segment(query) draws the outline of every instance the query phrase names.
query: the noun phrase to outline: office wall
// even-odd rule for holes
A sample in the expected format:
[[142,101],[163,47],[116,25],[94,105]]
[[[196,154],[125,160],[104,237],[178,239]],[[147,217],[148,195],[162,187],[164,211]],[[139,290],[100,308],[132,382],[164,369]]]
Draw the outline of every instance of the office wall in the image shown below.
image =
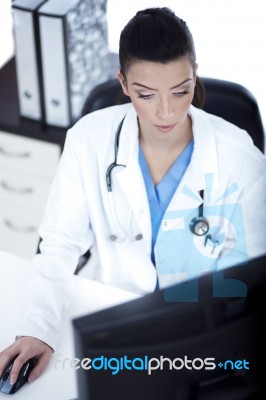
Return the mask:
[[178,16],[186,21],[194,37],[199,67],[199,75],[235,81],[247,87],[256,96],[262,115],[264,124],[266,128],[266,98],[265,94],[266,84],[266,33],[265,24],[266,20],[265,9],[265,0],[145,0],[137,0],[126,2],[119,0],[108,0],[109,36],[109,46],[112,51],[118,51],[119,33],[128,20],[136,11],[147,7],[160,6],[168,6],[174,10]]
[[[193,34],[195,42],[200,75],[235,81],[245,86],[254,94],[258,101],[262,115],[265,128],[266,126],[266,98],[265,94],[266,82],[266,60],[265,53],[266,38],[264,0],[158,0],[136,0],[132,1],[116,0],[108,0],[109,47],[111,51],[117,52],[119,36],[121,30],[128,20],[139,9],[155,6],[169,6],[182,18],[186,21]],[[0,67],[13,53],[12,21],[10,12],[11,0],[0,0]]]

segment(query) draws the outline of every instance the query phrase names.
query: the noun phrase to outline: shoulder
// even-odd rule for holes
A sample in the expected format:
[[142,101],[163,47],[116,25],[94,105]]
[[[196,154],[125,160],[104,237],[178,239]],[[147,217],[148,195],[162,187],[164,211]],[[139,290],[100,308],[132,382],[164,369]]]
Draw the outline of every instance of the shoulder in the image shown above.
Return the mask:
[[205,128],[209,129],[216,138],[228,143],[228,145],[234,145],[242,147],[246,145],[249,148],[252,144],[252,140],[250,135],[244,130],[240,128],[228,121],[222,118],[212,114],[205,112],[204,110],[193,107],[191,107],[191,114],[195,121],[196,126],[201,129]]
[[116,131],[116,129],[120,122],[133,106],[129,103],[130,104],[119,105],[106,108],[95,111],[84,116],[78,120],[68,132],[66,136],[70,136],[72,141],[76,143],[87,143],[92,141],[96,141],[100,140],[104,144],[105,139],[112,137],[112,133]]
[[224,159],[225,156],[229,162],[231,158],[235,162],[239,162],[240,159],[249,160],[255,164],[261,164],[264,168],[266,159],[264,155],[253,143],[252,139],[248,132],[242,129],[220,117],[208,113],[203,110],[192,107],[191,112],[192,119],[194,119],[195,127],[200,131],[206,130],[209,134],[213,136],[216,144],[217,153]]
[[116,121],[118,118],[120,121],[132,106],[131,102],[126,104],[120,105],[116,105],[95,111],[88,114],[87,114],[80,119],[75,125],[77,128],[79,125],[83,126],[87,126],[88,124],[92,124],[96,127],[100,125],[100,128],[103,123],[104,123],[108,124],[109,122]]

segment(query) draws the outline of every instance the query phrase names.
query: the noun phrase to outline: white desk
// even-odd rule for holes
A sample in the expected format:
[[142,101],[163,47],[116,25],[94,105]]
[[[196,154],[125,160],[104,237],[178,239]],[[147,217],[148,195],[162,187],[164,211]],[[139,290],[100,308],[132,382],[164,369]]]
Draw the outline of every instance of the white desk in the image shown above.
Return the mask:
[[[69,314],[69,320],[65,322],[65,327],[62,334],[62,338],[57,352],[53,356],[48,367],[42,376],[31,384],[24,385],[17,393],[12,396],[15,400],[68,400],[77,398],[78,392],[76,382],[76,371],[71,369],[68,362],[64,368],[55,368],[55,358],[59,353],[61,359],[74,357],[74,346],[71,321],[72,318],[96,311],[137,298],[138,295],[83,278],[76,276],[72,278],[77,280],[77,291],[74,302]],[[0,351],[12,343],[16,334],[16,327],[25,308],[24,291],[28,273],[30,269],[30,263],[26,261],[6,253],[0,251]],[[0,400],[11,398],[7,395],[0,393]]]

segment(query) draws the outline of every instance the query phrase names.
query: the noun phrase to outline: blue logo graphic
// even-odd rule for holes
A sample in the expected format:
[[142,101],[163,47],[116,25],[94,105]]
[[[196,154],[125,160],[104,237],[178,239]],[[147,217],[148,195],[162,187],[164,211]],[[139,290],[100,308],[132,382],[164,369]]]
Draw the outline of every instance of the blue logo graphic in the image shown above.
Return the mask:
[[[247,292],[245,283],[236,279],[224,279],[222,272],[224,268],[246,262],[248,258],[246,245],[245,230],[241,205],[237,203],[225,203],[224,200],[239,190],[236,183],[232,184],[219,198],[213,199],[212,189],[213,179],[213,174],[205,174],[206,187],[203,212],[209,223],[209,232],[203,236],[198,236],[192,233],[190,227],[191,221],[199,215],[199,208],[170,211],[166,212],[157,238],[156,251],[157,267],[159,274],[170,277],[169,282],[172,276],[174,281],[182,281],[177,289],[170,288],[165,289],[164,294],[165,300],[169,302],[198,302],[198,277],[208,272],[219,271],[214,275],[213,286],[213,297],[245,297]],[[201,202],[201,197],[185,185],[181,192],[191,198]]]

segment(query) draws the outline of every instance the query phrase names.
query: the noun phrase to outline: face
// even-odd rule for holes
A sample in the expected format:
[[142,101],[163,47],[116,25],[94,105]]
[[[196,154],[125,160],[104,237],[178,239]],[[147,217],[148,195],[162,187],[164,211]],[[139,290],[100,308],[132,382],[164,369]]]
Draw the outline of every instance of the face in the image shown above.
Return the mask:
[[165,139],[179,135],[187,128],[188,122],[188,111],[194,95],[195,79],[195,73],[187,57],[164,64],[158,62],[140,61],[133,62],[124,78],[121,73],[117,74],[125,94],[130,97],[139,118],[140,138],[150,138],[167,140]]

